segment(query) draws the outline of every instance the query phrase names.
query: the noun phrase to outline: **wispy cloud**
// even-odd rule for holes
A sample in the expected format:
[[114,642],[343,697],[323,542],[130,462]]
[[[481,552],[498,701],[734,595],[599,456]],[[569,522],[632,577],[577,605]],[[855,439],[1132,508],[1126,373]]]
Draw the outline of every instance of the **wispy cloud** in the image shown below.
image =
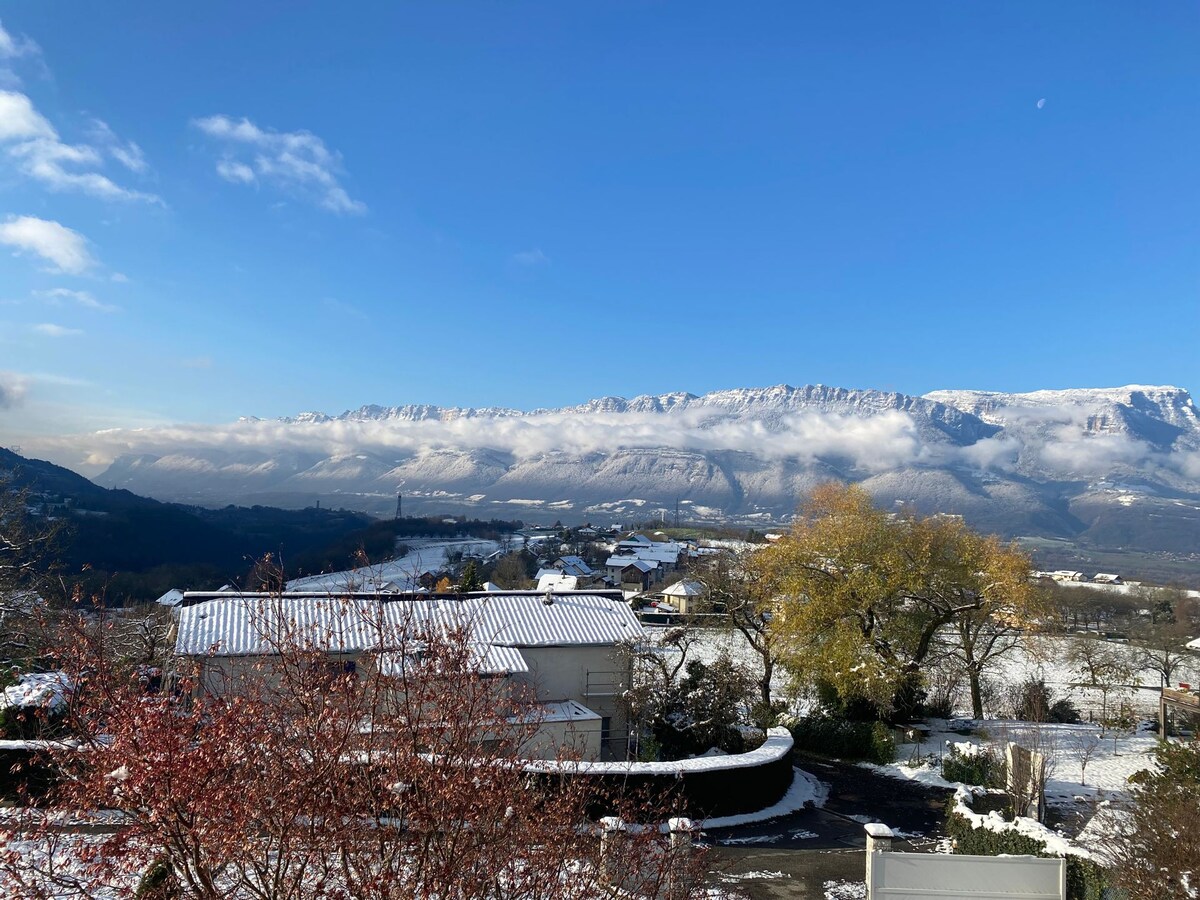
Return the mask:
[[88,242],[81,234],[54,221],[30,216],[10,216],[0,227],[0,243],[15,248],[20,253],[32,253],[52,264],[57,271],[73,274],[80,274],[97,265],[88,248]]
[[8,31],[0,23],[0,86],[19,87],[23,81],[12,65],[19,60],[39,59],[41,51],[36,43],[24,35],[14,35]]
[[25,57],[36,56],[40,54],[40,48],[36,43],[24,35],[14,36],[4,28],[0,22],[0,60],[16,59]]
[[280,190],[306,198],[321,208],[339,214],[364,214],[367,210],[365,203],[351,198],[339,181],[343,171],[340,154],[329,149],[321,138],[305,130],[283,132],[261,128],[246,118],[236,120],[223,114],[193,120],[192,125],[221,144],[224,152],[216,167],[217,174],[228,182],[242,184],[268,184]]
[[549,257],[539,248],[532,249],[516,253],[511,257],[512,261],[519,265],[529,267],[548,265],[550,261]]
[[44,336],[55,338],[78,336],[84,334],[81,329],[72,328],[52,323],[41,323],[32,326],[33,331]]
[[338,315],[345,316],[365,321],[370,317],[361,309],[351,304],[336,298],[326,297],[321,300],[321,305],[327,310]]
[[161,197],[121,186],[99,171],[108,155],[136,173],[146,169],[145,157],[135,143],[121,141],[104,122],[93,120],[91,135],[97,139],[95,144],[64,142],[55,128],[36,108],[29,96],[18,91],[0,90],[0,144],[21,173],[55,191],[75,191],[106,200],[140,201],[161,204]]
[[110,313],[119,311],[119,307],[99,301],[90,292],[81,290],[74,290],[63,288],[54,288],[54,289],[35,291],[34,295],[52,304],[60,304],[65,300],[69,300],[82,307],[100,312]]
[[0,371],[0,409],[10,409],[23,401],[28,387],[28,379],[17,373],[5,371]]
[[92,141],[114,159],[131,171],[140,174],[146,172],[149,167],[143,151],[138,144],[130,140],[123,140],[117,136],[108,124],[100,119],[94,117],[88,134]]
[[221,178],[232,183],[254,184],[258,181],[254,171],[249,165],[230,159],[221,159],[216,166],[216,171]]
[[210,369],[213,365],[213,359],[209,356],[203,355],[180,359],[179,363],[182,367],[190,369]]

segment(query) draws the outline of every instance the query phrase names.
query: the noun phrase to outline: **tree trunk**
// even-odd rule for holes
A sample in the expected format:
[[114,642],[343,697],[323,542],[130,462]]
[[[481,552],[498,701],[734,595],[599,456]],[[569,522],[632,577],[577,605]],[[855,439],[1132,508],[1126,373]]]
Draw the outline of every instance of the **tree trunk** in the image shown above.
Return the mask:
[[984,715],[982,699],[980,672],[971,666],[968,671],[972,708],[972,714],[975,719],[982,719]]
[[774,661],[769,654],[763,654],[764,672],[760,685],[760,692],[761,700],[764,706],[764,714],[771,709],[771,683],[774,665]]

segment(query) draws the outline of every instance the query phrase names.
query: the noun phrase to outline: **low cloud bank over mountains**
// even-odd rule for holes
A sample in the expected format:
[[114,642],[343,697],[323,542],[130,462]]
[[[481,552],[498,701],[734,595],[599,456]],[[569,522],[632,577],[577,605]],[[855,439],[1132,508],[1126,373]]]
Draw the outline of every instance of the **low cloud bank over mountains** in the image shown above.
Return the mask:
[[1187,390],[1145,386],[1007,394],[975,391],[936,391],[922,397],[871,390],[779,387],[594,400],[576,407],[526,412],[508,409],[367,406],[335,416],[315,412],[278,420],[245,419],[220,427],[192,425],[104,432],[86,437],[91,466],[108,465],[96,481],[165,499],[213,504],[258,502],[301,506],[318,499],[382,513],[394,509],[396,492],[404,493],[406,510],[468,511],[548,519],[614,521],[663,509],[690,519],[778,520],[793,512],[797,499],[817,483],[831,479],[861,482],[883,503],[911,502],[923,510],[961,513],[977,525],[1011,534],[1076,537],[1102,525],[1108,538],[1136,545],[1160,540],[1162,529],[1147,520],[1167,516],[1183,540],[1200,532],[1200,416]]

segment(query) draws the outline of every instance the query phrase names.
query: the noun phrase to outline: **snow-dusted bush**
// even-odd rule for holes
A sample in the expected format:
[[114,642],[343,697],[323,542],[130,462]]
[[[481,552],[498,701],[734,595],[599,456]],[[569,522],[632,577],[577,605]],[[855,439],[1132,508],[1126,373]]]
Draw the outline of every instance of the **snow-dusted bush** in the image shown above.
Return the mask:
[[1065,857],[1067,872],[1067,900],[1102,900],[1109,895],[1111,883],[1107,870],[1086,851],[1072,846],[1063,838],[1035,820],[1021,817],[1009,822],[995,812],[983,815],[974,812],[969,806],[974,794],[966,788],[960,788],[949,803],[944,828],[946,835],[952,839],[954,852],[959,854],[993,856],[1008,855],[1029,855],[1047,858]]
[[965,742],[947,742],[948,752],[942,761],[942,774],[947,781],[989,787],[1003,787],[1005,779],[1005,763],[996,749]]
[[795,740],[797,749],[813,753],[842,759],[863,760],[883,765],[893,762],[895,755],[895,741],[891,729],[881,722],[857,722],[820,714],[802,717],[796,720],[789,726]]

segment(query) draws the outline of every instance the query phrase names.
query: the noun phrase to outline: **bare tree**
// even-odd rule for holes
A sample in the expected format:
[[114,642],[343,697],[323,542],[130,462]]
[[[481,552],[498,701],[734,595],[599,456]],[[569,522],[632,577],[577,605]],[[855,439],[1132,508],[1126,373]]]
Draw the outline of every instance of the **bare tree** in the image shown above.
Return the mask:
[[712,608],[722,610],[728,625],[737,630],[761,662],[761,673],[757,680],[758,696],[764,717],[769,716],[773,707],[771,685],[779,660],[782,645],[775,630],[771,626],[776,595],[775,583],[770,571],[754,564],[755,549],[714,556],[695,571],[694,576],[704,586],[708,603]]
[[1192,611],[1195,601],[1181,590],[1166,588],[1142,588],[1141,596],[1149,613],[1148,621],[1133,631],[1143,665],[1159,675],[1161,686],[1169,686],[1174,682],[1176,675],[1189,660],[1194,660],[1195,656],[1186,646],[1192,635]]
[[1099,730],[1088,729],[1072,732],[1068,739],[1070,745],[1080,763],[1080,786],[1084,785],[1086,781],[1086,768],[1101,744],[1103,736]]
[[[180,693],[148,697],[111,647],[112,629],[76,623],[61,644],[62,665],[77,688],[69,714],[72,742],[47,746],[46,757],[65,775],[42,806],[50,812],[120,810],[113,834],[67,842],[57,822],[32,809],[6,820],[0,833],[0,887],[8,897],[133,897],[139,869],[157,873],[176,897],[194,900],[322,900],[598,898],[612,895],[596,838],[583,813],[592,796],[581,780],[561,780],[563,756],[539,770],[528,769],[521,750],[537,736],[542,720],[527,698],[482,675],[470,628],[432,629],[413,619],[391,626],[353,606],[343,613],[356,628],[378,628],[378,648],[352,670],[336,654],[340,631],[307,627],[267,601],[245,612],[263,619],[257,630],[264,652],[214,668],[223,677],[200,677],[199,665],[179,663]],[[630,835],[624,855],[637,865],[639,890],[658,895],[670,879],[679,897],[690,895],[656,829]],[[651,809],[618,798],[609,801],[629,821],[653,821]]]
[[1102,697],[1101,723],[1108,721],[1108,702],[1110,694],[1129,685],[1135,674],[1127,652],[1120,647],[1092,637],[1079,637],[1073,640],[1068,655],[1069,661],[1075,666],[1087,685],[1099,691]]
[[30,511],[37,505],[29,490],[15,486],[11,478],[0,475],[0,661],[34,654],[44,647],[44,633],[39,612],[44,606],[43,594],[50,585],[57,542],[62,532],[60,524]]

